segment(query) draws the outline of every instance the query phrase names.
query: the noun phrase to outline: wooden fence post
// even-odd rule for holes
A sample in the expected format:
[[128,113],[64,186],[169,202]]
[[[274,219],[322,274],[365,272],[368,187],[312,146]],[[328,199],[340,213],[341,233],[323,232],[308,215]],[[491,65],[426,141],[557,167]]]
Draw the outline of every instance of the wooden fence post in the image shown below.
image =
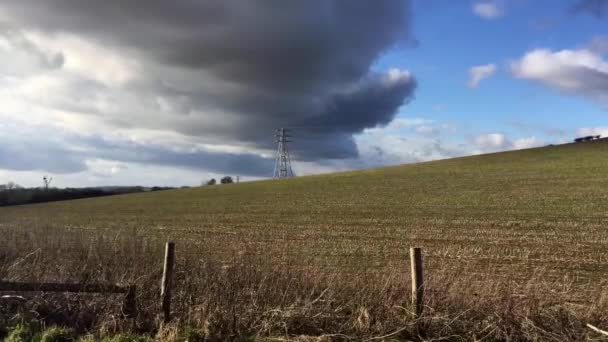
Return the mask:
[[165,253],[163,272],[161,287],[161,310],[163,318],[163,322],[166,323],[170,321],[171,303],[171,295],[172,281],[175,258],[175,244],[172,242],[166,242]]
[[416,319],[418,319],[422,314],[424,306],[424,288],[423,269],[423,265],[422,248],[412,247],[410,249],[411,270],[412,288],[412,301],[413,311]]

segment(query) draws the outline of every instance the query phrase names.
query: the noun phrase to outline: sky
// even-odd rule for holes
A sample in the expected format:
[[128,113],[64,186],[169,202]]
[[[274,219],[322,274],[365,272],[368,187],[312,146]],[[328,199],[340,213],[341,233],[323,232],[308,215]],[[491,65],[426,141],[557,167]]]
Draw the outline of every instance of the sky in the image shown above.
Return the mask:
[[274,133],[278,127],[291,128],[293,137],[289,145],[295,174],[305,175],[417,162],[569,142],[576,136],[608,133],[608,0],[309,0],[305,1],[167,0],[3,0],[0,9],[0,184],[12,181],[25,186],[42,186],[42,176],[53,176],[53,186],[65,187],[122,185],[193,186],[213,177],[233,176],[245,181],[272,177],[276,145]]

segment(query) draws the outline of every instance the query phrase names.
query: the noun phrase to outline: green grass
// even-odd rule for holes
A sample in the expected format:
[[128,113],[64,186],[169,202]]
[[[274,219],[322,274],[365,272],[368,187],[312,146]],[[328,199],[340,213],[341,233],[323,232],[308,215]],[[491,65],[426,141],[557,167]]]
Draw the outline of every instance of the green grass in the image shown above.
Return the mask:
[[89,336],[77,337],[75,333],[69,329],[56,326],[49,327],[38,333],[36,328],[22,324],[19,324],[11,329],[10,328],[9,334],[4,338],[3,342],[95,342],[99,341],[104,342],[149,342],[154,341],[150,338],[132,335],[119,335],[102,338],[96,338],[90,335]]
[[22,324],[19,324],[10,331],[8,335],[4,340],[6,342],[29,342],[33,340],[35,335],[30,329],[30,328]]
[[[424,246],[427,275],[450,270],[468,279],[497,280],[522,284],[531,279],[567,284],[568,301],[579,303],[595,301],[608,272],[608,142],[599,142],[572,144],[359,171],[304,177],[279,181],[265,181],[21,206],[0,208],[0,230],[4,230],[6,246],[0,241],[0,247],[22,257],[35,250],[75,250],[74,245],[88,239],[92,243],[85,248],[98,249],[131,261],[146,255],[157,267],[162,261],[162,243],[168,240],[176,240],[178,259],[194,263],[210,260],[231,260],[243,254],[289,260],[280,266],[289,269],[305,269],[350,275],[406,274],[409,245]],[[70,254],[58,254],[48,263],[29,261],[37,279],[56,280],[78,280],[70,271],[54,272],[50,264],[63,270],[80,267]],[[110,268],[80,249],[78,255],[104,269]],[[8,267],[0,270],[8,278],[27,277]],[[101,279],[121,281],[108,270]],[[132,278],[150,276],[134,268]],[[555,293],[542,293],[549,298]]]

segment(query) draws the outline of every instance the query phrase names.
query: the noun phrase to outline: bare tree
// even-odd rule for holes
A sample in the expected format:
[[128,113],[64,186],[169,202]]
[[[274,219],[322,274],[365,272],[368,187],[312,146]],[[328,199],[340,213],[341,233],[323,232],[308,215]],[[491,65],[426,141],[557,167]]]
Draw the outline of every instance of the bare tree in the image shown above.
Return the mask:
[[53,179],[54,178],[44,175],[46,176],[43,176],[44,189],[47,190],[48,190]]

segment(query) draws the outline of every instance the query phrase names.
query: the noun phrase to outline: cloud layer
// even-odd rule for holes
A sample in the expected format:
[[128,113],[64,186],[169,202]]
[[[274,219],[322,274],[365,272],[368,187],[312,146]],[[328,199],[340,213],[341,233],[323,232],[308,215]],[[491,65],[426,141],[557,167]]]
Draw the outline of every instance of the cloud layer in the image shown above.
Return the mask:
[[245,2],[234,0],[191,1],[137,0],[79,1],[69,0],[24,0],[0,3],[0,22],[8,23],[2,31],[7,51],[29,56],[31,63],[9,80],[28,102],[60,111],[86,115],[109,129],[147,129],[153,131],[169,131],[196,138],[200,143],[239,146],[255,150],[267,150],[273,147],[273,131],[279,127],[295,127],[307,139],[298,143],[294,152],[298,158],[305,160],[355,157],[357,153],[352,136],[366,128],[387,124],[401,105],[411,100],[417,81],[407,72],[396,69],[382,75],[371,71],[371,67],[381,54],[410,40],[409,30],[410,14],[409,2],[385,0],[363,2],[314,0],[302,2],[269,1],[265,2]]

